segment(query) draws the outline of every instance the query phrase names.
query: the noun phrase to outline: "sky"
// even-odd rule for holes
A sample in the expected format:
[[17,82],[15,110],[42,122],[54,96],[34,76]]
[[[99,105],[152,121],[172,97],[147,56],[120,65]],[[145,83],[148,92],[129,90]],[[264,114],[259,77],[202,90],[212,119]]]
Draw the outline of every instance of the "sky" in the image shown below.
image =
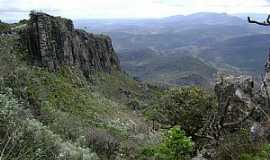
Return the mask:
[[236,13],[270,13],[270,0],[0,0],[0,19],[6,21],[27,18],[30,10],[34,10],[46,12],[50,14],[75,19],[82,19],[105,18],[156,18],[182,14],[184,15],[199,12],[203,12]]

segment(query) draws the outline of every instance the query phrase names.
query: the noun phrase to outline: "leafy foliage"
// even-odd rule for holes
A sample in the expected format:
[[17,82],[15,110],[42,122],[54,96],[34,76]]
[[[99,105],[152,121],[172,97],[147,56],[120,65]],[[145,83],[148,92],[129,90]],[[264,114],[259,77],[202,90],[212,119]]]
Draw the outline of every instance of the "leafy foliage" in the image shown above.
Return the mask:
[[10,29],[10,25],[5,23],[2,23],[0,20],[0,32],[7,31],[11,30]]
[[215,98],[206,92],[201,89],[197,87],[184,87],[180,88],[174,88],[167,91],[161,98],[158,102],[155,107],[154,113],[152,114],[156,120],[164,124],[168,124],[172,126],[179,125],[186,131],[187,135],[193,136],[197,131],[203,127],[203,123],[206,117],[209,113],[215,109]]
[[[12,91],[16,97],[28,105],[24,107],[29,109],[36,121],[45,126],[47,130],[57,135],[66,142],[75,143],[84,148],[85,138],[88,134],[89,128],[98,128],[105,131],[111,141],[115,136],[120,143],[121,151],[117,150],[110,155],[105,152],[100,152],[97,154],[104,154],[108,157],[113,157],[124,149],[121,143],[132,143],[135,150],[142,141],[146,144],[151,138],[146,134],[148,131],[147,124],[142,117],[135,114],[131,111],[131,108],[125,105],[134,98],[138,97],[140,103],[143,98],[147,100],[151,100],[153,89],[159,93],[159,89],[151,87],[147,93],[144,90],[139,84],[127,75],[119,72],[112,72],[111,74],[99,73],[92,75],[91,79],[87,79],[75,68],[64,66],[57,72],[49,72],[46,68],[42,68],[31,66],[25,57],[28,53],[17,48],[18,36],[6,36],[0,39],[0,79],[4,86],[12,88]],[[134,139],[126,139],[130,136],[134,136]],[[142,139],[135,134],[143,135]],[[106,143],[106,139],[98,143]],[[125,155],[128,159],[133,155]],[[132,96],[128,96],[124,93],[130,93]],[[133,154],[137,154],[134,150]],[[105,155],[98,155],[102,157]]]
[[266,144],[268,145],[263,145],[259,151],[255,153],[252,154],[248,153],[250,154],[246,153],[242,154],[241,153],[240,160],[269,160],[270,158],[270,144]]
[[268,160],[270,151],[269,144],[264,144],[267,142],[261,142],[260,140],[255,142],[252,139],[250,133],[247,129],[242,128],[240,131],[233,133],[227,133],[223,140],[221,141],[217,149],[216,148],[217,153],[215,159],[220,160],[233,160],[237,159],[242,160]]
[[95,160],[99,158],[95,154],[91,153],[89,149],[78,147],[73,144],[63,141],[59,136],[55,134],[41,123],[35,119],[27,109],[15,99],[9,88],[5,93],[0,93],[0,120],[1,124],[0,129],[0,153],[1,151],[0,159],[6,160],[25,159],[44,159],[51,160],[56,159],[60,160],[62,159],[75,160],[84,159],[91,160]]
[[[0,88],[12,88],[12,92],[17,99],[26,104],[23,109],[28,111],[32,118],[30,124],[34,119],[35,126],[42,126],[44,129],[43,133],[49,133],[54,136],[58,137],[60,141],[49,138],[46,142],[54,141],[71,152],[80,153],[80,147],[85,148],[88,152],[92,149],[102,158],[115,157],[119,155],[127,148],[131,147],[125,144],[133,144],[134,151],[130,152],[125,152],[123,156],[129,159],[137,154],[137,147],[145,144],[152,143],[150,135],[148,135],[148,125],[142,116],[135,114],[126,104],[134,98],[137,99],[142,103],[142,99],[150,100],[153,97],[152,90],[160,92],[157,88],[151,87],[148,92],[144,92],[144,88],[126,74],[114,71],[110,74],[99,72],[87,79],[83,76],[81,72],[74,67],[64,66],[57,72],[50,72],[45,68],[36,67],[29,64],[28,53],[19,46],[19,37],[15,35],[10,36],[8,35],[0,38]],[[104,138],[96,137],[97,141],[91,147],[87,142],[90,128],[96,128],[103,131]],[[103,144],[109,144],[117,147],[102,149]],[[16,119],[23,121],[21,116],[11,114],[10,118],[17,117]],[[27,129],[28,123],[22,127]],[[131,97],[125,94],[130,93]],[[9,124],[5,122],[0,124]],[[131,140],[130,136],[134,136]],[[100,134],[98,132],[94,135]],[[4,138],[6,142],[7,137]],[[34,140],[40,142],[42,141]]]
[[181,160],[190,159],[193,149],[193,143],[191,140],[191,138],[185,136],[185,132],[178,127],[174,127],[170,129],[165,136],[163,142],[159,145],[153,148],[149,149],[145,149],[143,153],[146,156],[150,157],[154,157],[154,159],[163,160]]

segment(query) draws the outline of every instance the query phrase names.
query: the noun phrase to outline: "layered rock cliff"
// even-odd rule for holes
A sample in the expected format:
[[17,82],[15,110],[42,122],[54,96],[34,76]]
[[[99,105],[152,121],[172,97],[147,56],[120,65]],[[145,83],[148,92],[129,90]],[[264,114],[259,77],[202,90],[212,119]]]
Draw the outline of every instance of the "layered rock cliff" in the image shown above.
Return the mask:
[[26,32],[24,32],[24,39],[27,44],[29,52],[31,56],[31,60],[33,64],[38,66],[47,67],[51,71],[55,71],[59,69],[61,65],[75,66],[81,69],[85,76],[88,76],[92,72],[97,70],[101,70],[106,72],[110,72],[114,68],[120,70],[118,58],[113,48],[111,40],[108,36],[91,34],[81,30],[74,29],[73,23],[71,20],[58,17],[54,17],[44,13],[36,12],[32,12],[30,15],[30,19],[27,26]]

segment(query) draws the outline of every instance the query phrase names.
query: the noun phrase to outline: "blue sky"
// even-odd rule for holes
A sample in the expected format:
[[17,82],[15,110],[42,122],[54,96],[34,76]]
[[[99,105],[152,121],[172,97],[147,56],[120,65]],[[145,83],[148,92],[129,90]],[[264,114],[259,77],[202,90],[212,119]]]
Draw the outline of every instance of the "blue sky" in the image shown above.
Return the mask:
[[9,20],[27,18],[29,11],[35,9],[50,13],[50,14],[57,15],[74,19],[105,18],[155,18],[181,14],[189,14],[197,12],[216,12],[239,13],[249,12],[260,13],[270,13],[270,0],[0,0],[0,19],[5,20]]

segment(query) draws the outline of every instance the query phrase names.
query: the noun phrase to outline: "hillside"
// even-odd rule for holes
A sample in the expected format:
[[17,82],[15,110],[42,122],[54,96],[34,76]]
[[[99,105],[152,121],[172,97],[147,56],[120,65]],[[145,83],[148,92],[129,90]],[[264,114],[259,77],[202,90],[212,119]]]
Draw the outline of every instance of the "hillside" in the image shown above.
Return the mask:
[[[1,34],[0,45],[0,100],[1,114],[0,118],[1,124],[0,130],[1,148],[1,159],[68,159],[72,160],[87,159],[112,159],[116,158],[123,159],[135,159],[140,147],[158,143],[159,132],[151,131],[151,125],[140,112],[135,112],[139,108],[151,103],[161,90],[136,81],[121,72],[118,59],[114,51],[109,37],[102,35],[96,35],[74,29],[71,20],[52,16],[38,12],[32,12],[26,24],[17,23],[12,33]],[[135,108],[131,103],[136,100]]]
[[270,42],[269,34],[258,34],[256,35],[248,36],[244,36],[230,39],[220,42],[213,46],[208,48],[209,49],[204,50],[200,56],[204,59],[209,62],[210,61],[218,65],[219,64],[227,64],[234,67],[238,68],[238,69],[243,71],[247,71],[251,73],[259,73],[263,70],[264,66],[264,62],[266,58],[269,47],[268,45]]
[[209,87],[217,72],[217,70],[209,65],[206,64],[197,58],[190,56],[168,55],[170,56],[162,55],[157,55],[155,51],[149,49],[147,50],[141,50],[143,49],[132,52],[128,51],[123,53],[119,55],[119,58],[124,69],[125,69],[132,75],[142,80],[146,81],[164,83],[172,85],[174,84],[181,85],[197,85],[202,86]]

